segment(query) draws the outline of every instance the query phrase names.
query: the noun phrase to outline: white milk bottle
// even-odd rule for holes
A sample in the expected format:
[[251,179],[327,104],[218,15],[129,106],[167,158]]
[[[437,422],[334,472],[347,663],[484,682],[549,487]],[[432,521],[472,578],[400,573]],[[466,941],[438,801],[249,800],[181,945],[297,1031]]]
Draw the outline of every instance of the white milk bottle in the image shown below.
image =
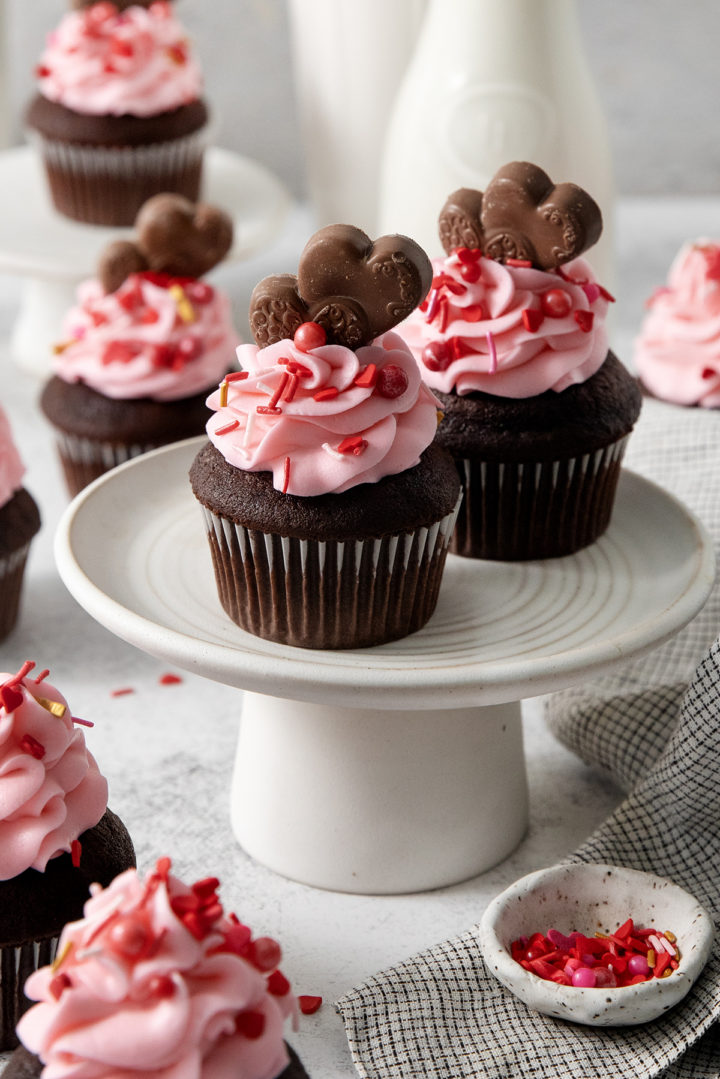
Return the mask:
[[380,180],[380,232],[401,232],[414,238],[431,256],[442,254],[437,233],[437,216],[448,195],[461,186],[483,189],[499,166],[514,160],[528,160],[544,168],[555,182],[574,182],[585,188],[601,207],[605,224],[600,242],[586,254],[602,283],[611,287],[614,279],[612,237],[614,190],[607,124],[586,60],[574,0],[431,0],[389,122]]

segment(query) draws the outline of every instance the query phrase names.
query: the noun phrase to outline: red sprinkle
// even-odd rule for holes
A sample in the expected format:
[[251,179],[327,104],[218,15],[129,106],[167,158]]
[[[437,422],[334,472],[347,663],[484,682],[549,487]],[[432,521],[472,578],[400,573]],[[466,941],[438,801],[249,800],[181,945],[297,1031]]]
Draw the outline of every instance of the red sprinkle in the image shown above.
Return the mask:
[[249,373],[246,371],[237,371],[235,372],[230,372],[224,376],[224,381],[230,383],[247,379],[249,377]]
[[217,435],[223,435],[231,432],[239,427],[239,420],[235,419],[220,427],[216,429],[214,433]]
[[592,312],[581,310],[576,310],[574,313],[574,318],[579,327],[583,332],[588,333],[591,331],[594,319],[594,313]]
[[544,320],[544,314],[542,310],[532,309],[523,309],[521,315],[523,324],[526,330],[531,333],[536,333]]
[[269,992],[275,996],[285,996],[290,990],[290,983],[286,977],[278,970],[275,971],[267,977],[267,987]]
[[282,410],[278,407],[270,405],[266,406],[256,406],[256,413],[263,415],[282,415]]
[[21,692],[15,687],[5,682],[0,688],[0,701],[6,713],[8,714],[13,711],[23,703],[23,697]]
[[283,484],[282,493],[287,493],[290,477],[290,468],[291,464],[290,457],[286,457],[284,461],[283,474]]
[[22,751],[27,753],[31,756],[38,760],[42,759],[46,753],[45,747],[30,734],[26,734],[19,740],[19,746]]
[[337,448],[338,452],[344,454],[352,454],[359,456],[366,448],[369,443],[359,435],[345,437]]
[[338,396],[339,392],[338,387],[330,386],[319,390],[313,394],[313,399],[318,402],[327,400],[331,400]]
[[265,1018],[264,1014],[256,1011],[246,1011],[237,1016],[235,1025],[237,1032],[252,1040],[257,1039],[262,1036],[265,1026]]
[[182,681],[181,677],[172,673],[164,673],[159,679],[159,684],[167,686],[168,685],[173,685],[180,684]]
[[323,997],[314,995],[299,995],[297,998],[300,1010],[303,1015],[310,1015],[316,1013],[322,1004]]
[[74,839],[71,844],[71,859],[73,867],[78,868],[80,864],[82,853],[82,847],[79,839]]
[[532,268],[532,264],[531,260],[524,259],[508,258],[505,263],[506,265],[518,268]]
[[111,694],[112,697],[118,697],[134,693],[135,689],[131,687],[124,687],[112,691]]
[[372,388],[375,384],[377,376],[377,368],[374,363],[370,363],[354,378],[354,384],[362,388]]
[[50,982],[48,987],[51,994],[55,1000],[59,1000],[62,992],[72,984],[69,977],[66,973],[62,972],[54,977]]

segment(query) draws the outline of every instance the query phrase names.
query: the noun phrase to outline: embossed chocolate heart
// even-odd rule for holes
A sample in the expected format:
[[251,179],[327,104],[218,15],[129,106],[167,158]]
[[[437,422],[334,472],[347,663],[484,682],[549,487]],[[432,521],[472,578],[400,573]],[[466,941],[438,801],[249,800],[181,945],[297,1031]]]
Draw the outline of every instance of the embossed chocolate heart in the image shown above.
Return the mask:
[[324,327],[329,343],[339,343],[355,349],[397,325],[419,304],[428,292],[432,278],[432,268],[426,253],[412,239],[397,235],[384,236],[373,242],[364,232],[352,226],[335,224],[325,227],[313,235],[301,254],[297,275],[278,275],[261,280],[252,295],[250,305],[250,326],[256,341],[262,347],[293,336],[300,322],[315,321]]
[[166,272],[174,276],[200,277],[219,263],[231,247],[233,235],[232,218],[219,208],[201,203],[194,203],[180,195],[160,194],[148,200],[139,211],[135,224],[138,245],[153,271]]
[[196,204],[179,195],[164,193],[149,199],[140,210],[135,222],[136,241],[114,241],[102,252],[98,262],[98,277],[106,293],[116,291],[131,273],[149,270],[166,273],[174,277],[198,278],[218,264],[231,248],[233,236],[233,220],[221,209],[205,204]]
[[[149,8],[155,0],[112,0],[113,4],[118,11],[123,11],[131,6],[139,6]],[[72,0],[71,7],[76,10],[91,7],[98,3],[98,0]]]
[[602,215],[596,203],[583,189],[572,183],[554,184],[548,175],[539,167],[527,162],[512,162],[497,171],[484,193],[462,188],[449,197],[440,215],[439,230],[444,249],[449,253],[457,246],[479,247],[486,256],[502,262],[512,259],[528,260],[537,268],[551,270],[575,258],[597,241],[602,231]]

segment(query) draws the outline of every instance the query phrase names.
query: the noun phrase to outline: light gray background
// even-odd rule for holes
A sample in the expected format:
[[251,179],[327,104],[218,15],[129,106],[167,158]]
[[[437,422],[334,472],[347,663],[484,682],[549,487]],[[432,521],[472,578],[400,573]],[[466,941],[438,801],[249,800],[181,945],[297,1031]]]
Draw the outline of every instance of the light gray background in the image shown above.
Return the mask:
[[[719,193],[720,189],[720,2],[711,0],[577,0],[587,51],[610,124],[619,194]],[[286,0],[179,0],[179,14],[194,38],[206,74],[207,96],[214,106],[219,123],[217,143],[264,162],[289,184],[295,195],[302,195],[303,169],[293,88]],[[8,69],[15,138],[19,139],[19,114],[32,89],[32,70],[46,34],[69,5],[66,0],[5,0],[8,23]]]

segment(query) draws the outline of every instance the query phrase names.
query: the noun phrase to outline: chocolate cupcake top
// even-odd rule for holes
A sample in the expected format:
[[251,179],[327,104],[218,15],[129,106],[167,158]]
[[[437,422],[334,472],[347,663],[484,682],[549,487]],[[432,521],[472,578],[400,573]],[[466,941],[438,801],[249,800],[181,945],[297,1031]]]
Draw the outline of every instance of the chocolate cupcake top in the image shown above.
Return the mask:
[[123,116],[152,116],[176,109],[201,97],[203,83],[201,70],[191,51],[187,33],[176,18],[171,4],[163,0],[129,5],[100,1],[95,3],[76,5],[78,9],[67,12],[49,37],[36,69],[37,85],[42,96],[81,114]]
[[671,266],[666,285],[655,292],[648,302],[649,309],[636,342],[634,356],[635,366],[645,388],[655,397],[678,405],[720,409],[720,244],[705,239],[682,247]]
[[465,394],[476,391],[511,398],[526,398],[551,390],[559,392],[594,375],[604,361],[608,350],[605,321],[610,294],[597,282],[582,253],[598,239],[602,226],[600,211],[590,196],[574,184],[554,184],[543,170],[527,162],[514,162],[499,170],[484,193],[464,188],[450,195],[440,214],[439,229],[447,257],[433,260],[433,279],[427,300],[397,330],[410,347],[429,386],[444,393]]
[[54,373],[66,382],[81,382],[109,398],[150,398],[160,402],[186,398],[209,389],[231,367],[238,337],[234,330],[228,297],[199,278],[223,259],[232,244],[233,228],[231,218],[217,207],[192,202],[177,194],[160,194],[147,201],[137,215],[135,240],[114,242],[100,255],[97,278],[83,283],[78,290],[78,302],[64,319],[64,340],[55,348]]
[[31,676],[36,664],[27,661],[16,674],[0,674],[0,854],[0,880],[10,880],[30,868],[43,871],[52,858],[67,851],[78,864],[82,854],[78,837],[102,818],[107,806],[107,784],[86,746],[84,736],[63,695],[46,680],[47,670]]
[[25,468],[13,439],[9,421],[3,410],[0,406],[0,507],[4,506],[22,486]]
[[207,401],[214,414],[207,425],[209,439],[232,466],[243,470],[272,472],[274,487],[282,493],[306,496],[337,493],[414,467],[436,433],[438,403],[423,384],[411,354],[391,328],[423,298],[431,279],[429,260],[416,244],[403,236],[386,236],[374,242],[352,226],[334,225],[315,233],[302,253],[297,274],[267,278],[256,287],[251,301],[250,320],[258,345],[240,346],[237,354],[242,370],[227,377]]
[[282,1037],[285,1020],[295,1015],[298,1005],[285,975],[280,971],[281,949],[273,939],[255,936],[233,914],[225,914],[217,893],[219,881],[211,876],[188,887],[170,872],[170,858],[162,858],[144,879],[133,869],[122,873],[104,890],[96,886],[86,904],[83,919],[64,927],[54,964],[32,974],[26,984],[26,994],[38,1003],[21,1018],[17,1031],[21,1041],[51,1069],[64,1075],[122,1076],[182,1074],[273,1079],[285,1071],[290,1060]]

